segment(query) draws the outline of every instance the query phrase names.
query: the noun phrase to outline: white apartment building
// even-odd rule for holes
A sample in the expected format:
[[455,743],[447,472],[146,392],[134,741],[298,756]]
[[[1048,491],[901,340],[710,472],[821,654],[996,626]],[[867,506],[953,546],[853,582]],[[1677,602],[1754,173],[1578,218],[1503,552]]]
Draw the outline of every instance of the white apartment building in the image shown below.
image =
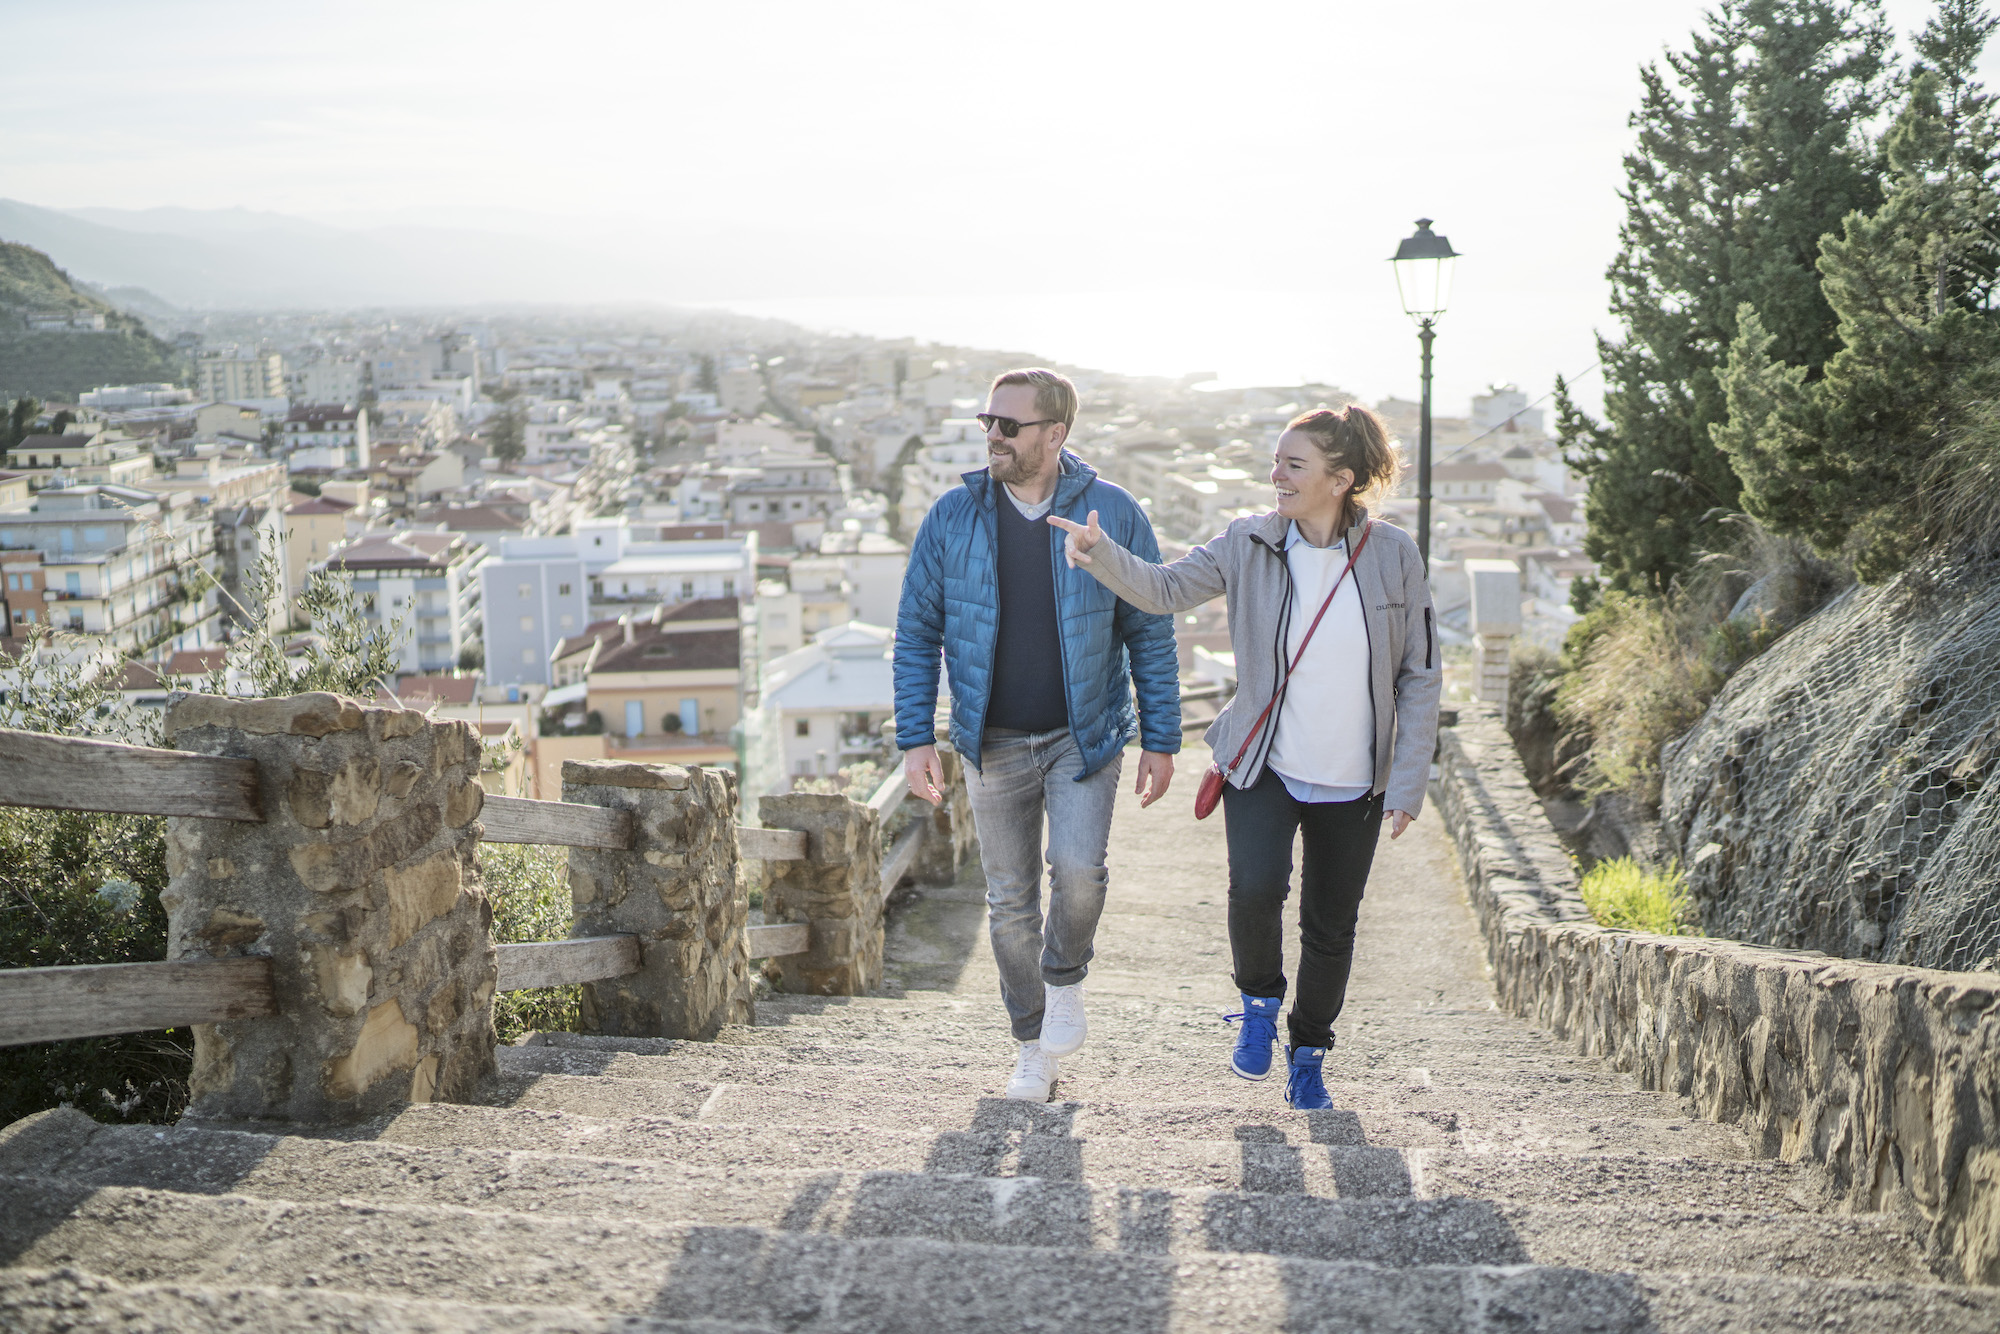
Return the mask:
[[820,544],[820,560],[836,561],[847,592],[848,618],[874,625],[894,626],[908,554],[908,547],[883,533],[861,531],[858,522],[850,521],[853,526],[823,534]]
[[1222,531],[1233,518],[1245,510],[1269,509],[1271,494],[1269,479],[1248,469],[1209,462],[1186,470],[1168,471],[1160,490],[1154,494],[1153,522],[1171,535],[1192,543],[1204,542]]
[[805,647],[770,661],[764,669],[759,706],[760,731],[771,754],[766,761],[779,772],[746,775],[746,792],[786,791],[793,779],[833,775],[845,764],[881,753],[880,723],[894,715],[893,632],[883,627],[848,621],[817,633]]
[[580,633],[589,624],[629,614],[644,617],[656,606],[710,597],[747,601],[754,595],[757,552],[756,535],[692,541],[661,541],[636,538],[629,522],[624,517],[577,520],[572,534],[550,537],[502,538],[496,556],[480,567],[488,682],[498,685],[554,684],[548,671],[551,657],[562,638]]
[[357,406],[367,385],[364,363],[356,359],[320,359],[296,368],[290,376],[291,396],[297,401],[310,404]]
[[402,617],[404,630],[396,647],[399,673],[443,672],[457,668],[462,654],[479,643],[481,594],[478,567],[485,553],[458,534],[374,530],[343,543],[324,563],[324,569],[349,573],[374,625],[386,625]]
[[54,627],[98,636],[122,655],[151,657],[219,642],[214,527],[207,508],[184,490],[163,495],[114,484],[44,489],[31,500],[0,507],[0,550],[7,551],[10,581],[27,581],[30,571],[23,567],[29,552],[39,558],[38,584],[45,606],[41,621]]
[[904,467],[898,509],[900,532],[913,537],[923,518],[938,498],[961,483],[962,474],[987,465],[985,434],[974,418],[946,418],[935,433],[927,436],[915,462]]
[[[282,427],[282,447],[295,458],[294,467],[368,468],[371,462],[368,415],[365,409],[345,405],[338,400],[317,400],[290,410]],[[303,459],[296,458],[301,451],[308,451]]]
[[152,382],[138,384],[103,386],[79,395],[79,406],[110,412],[188,404],[194,401],[193,391],[167,383]]
[[255,399],[282,399],[285,394],[285,379],[282,359],[278,354],[258,355],[228,353],[202,356],[197,363],[196,394],[202,402],[216,402]]

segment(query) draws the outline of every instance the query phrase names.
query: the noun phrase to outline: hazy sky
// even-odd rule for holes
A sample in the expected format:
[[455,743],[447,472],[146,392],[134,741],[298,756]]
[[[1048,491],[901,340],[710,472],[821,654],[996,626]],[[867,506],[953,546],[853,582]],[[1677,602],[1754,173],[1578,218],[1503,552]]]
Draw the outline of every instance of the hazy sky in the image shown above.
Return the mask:
[[[1641,64],[1682,41],[1701,13],[1697,3],[1250,3],[754,3],[186,3],[0,2],[12,59],[0,93],[0,195],[52,207],[244,207],[356,224],[403,221],[588,235],[641,228],[664,246],[751,235],[794,257],[781,282],[729,259],[700,292],[633,291],[634,298],[714,300],[862,329],[1003,345],[1143,372],[1215,369],[1242,380],[1313,374],[1370,395],[1413,392],[1416,355],[1384,257],[1424,214],[1465,253],[1439,343],[1439,400],[1459,404],[1480,382],[1509,378],[1540,394],[1554,373],[1589,367],[1620,210],[1615,196]],[[1902,32],[1921,24],[1929,5],[1900,0],[1888,9]]]

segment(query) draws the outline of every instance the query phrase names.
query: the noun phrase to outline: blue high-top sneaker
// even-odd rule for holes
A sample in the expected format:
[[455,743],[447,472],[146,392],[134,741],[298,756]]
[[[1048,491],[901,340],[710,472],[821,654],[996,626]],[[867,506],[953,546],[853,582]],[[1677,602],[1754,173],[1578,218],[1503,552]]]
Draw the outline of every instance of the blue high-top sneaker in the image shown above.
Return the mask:
[[1322,1080],[1322,1067],[1328,1048],[1287,1047],[1290,1069],[1286,1093],[1288,1106],[1300,1110],[1327,1109],[1334,1106]]
[[1275,1025],[1282,1002],[1282,997],[1265,998],[1242,995],[1244,1008],[1241,1013],[1225,1016],[1225,1021],[1241,1023],[1231,1058],[1231,1068],[1236,1075],[1248,1080],[1262,1080],[1270,1074],[1277,1037]]

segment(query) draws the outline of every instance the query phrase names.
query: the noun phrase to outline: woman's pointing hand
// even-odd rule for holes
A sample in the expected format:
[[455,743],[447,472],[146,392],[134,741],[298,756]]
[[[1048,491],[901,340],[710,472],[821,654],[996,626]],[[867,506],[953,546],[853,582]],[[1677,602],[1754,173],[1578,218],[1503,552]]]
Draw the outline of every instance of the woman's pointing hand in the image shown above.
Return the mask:
[[1088,554],[1097,544],[1102,536],[1097,510],[1089,511],[1087,527],[1053,514],[1048,515],[1048,522],[1066,532],[1065,557],[1071,568],[1092,563]]

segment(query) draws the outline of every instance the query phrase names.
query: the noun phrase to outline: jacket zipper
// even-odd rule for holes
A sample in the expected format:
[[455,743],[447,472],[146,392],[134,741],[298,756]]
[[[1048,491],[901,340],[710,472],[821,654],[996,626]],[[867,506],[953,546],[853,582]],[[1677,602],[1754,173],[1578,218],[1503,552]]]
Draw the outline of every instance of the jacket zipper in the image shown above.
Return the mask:
[[1426,657],[1425,664],[1426,670],[1431,670],[1433,666],[1433,648],[1434,642],[1432,618],[1433,614],[1433,608],[1427,606],[1424,610],[1424,615],[1426,642]]

